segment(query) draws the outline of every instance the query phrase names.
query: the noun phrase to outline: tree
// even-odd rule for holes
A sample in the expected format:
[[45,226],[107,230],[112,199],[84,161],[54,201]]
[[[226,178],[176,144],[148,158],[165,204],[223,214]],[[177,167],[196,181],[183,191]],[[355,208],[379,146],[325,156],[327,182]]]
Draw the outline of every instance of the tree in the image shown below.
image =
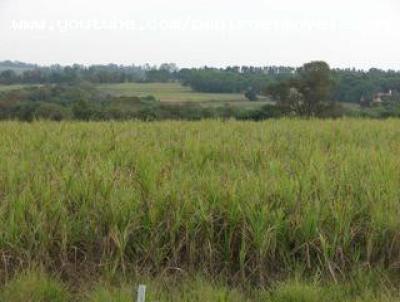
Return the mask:
[[330,67],[327,63],[320,61],[316,61],[307,63],[297,70],[297,76],[274,84],[268,87],[267,93],[273,96],[278,102],[278,106],[288,113],[311,117],[312,116],[318,116],[325,115],[328,108],[333,108],[332,104],[329,101],[331,94],[333,83]]
[[74,103],[72,107],[72,111],[73,115],[74,118],[80,120],[89,120],[94,117],[95,113],[96,113],[94,109],[89,102],[88,102],[84,100],[79,100]]
[[257,99],[257,92],[255,88],[251,87],[250,87],[246,89],[245,94],[244,94],[247,99],[251,101],[257,101],[258,97]]
[[329,65],[325,62],[321,61],[315,61],[308,63],[304,64],[299,70],[299,74],[298,87],[296,87],[299,91],[304,97],[303,108],[301,108],[303,114],[308,116],[312,116],[317,115],[326,102],[328,102],[331,94],[331,90],[333,85],[333,82]]
[[288,98],[291,85],[289,81],[285,80],[286,81],[281,81],[277,83],[274,83],[266,87],[265,93],[266,95],[270,95],[273,99],[278,101],[279,102],[284,102]]
[[16,83],[18,79],[17,74],[12,70],[6,70],[0,73],[0,84],[4,84],[8,85]]
[[57,104],[51,103],[40,103],[40,105],[36,108],[35,113],[35,117],[50,120],[59,121],[63,120],[68,117],[68,113],[67,109]]
[[304,95],[296,88],[293,87],[288,90],[287,97],[279,102],[278,107],[282,108],[282,110],[288,114],[293,114],[304,115],[305,101]]

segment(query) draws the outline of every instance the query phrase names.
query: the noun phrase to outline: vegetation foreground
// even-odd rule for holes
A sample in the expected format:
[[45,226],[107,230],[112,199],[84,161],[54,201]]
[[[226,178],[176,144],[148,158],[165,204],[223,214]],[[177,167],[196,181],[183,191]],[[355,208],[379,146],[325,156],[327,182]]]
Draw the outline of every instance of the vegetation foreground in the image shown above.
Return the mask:
[[298,120],[282,119],[263,122],[212,121],[190,122],[93,122],[89,123],[69,122],[0,123],[0,301],[132,301],[132,287],[139,282],[149,285],[149,301],[395,301],[400,297],[398,283],[400,259],[400,156],[400,121],[393,119],[383,121],[347,119],[333,120]]

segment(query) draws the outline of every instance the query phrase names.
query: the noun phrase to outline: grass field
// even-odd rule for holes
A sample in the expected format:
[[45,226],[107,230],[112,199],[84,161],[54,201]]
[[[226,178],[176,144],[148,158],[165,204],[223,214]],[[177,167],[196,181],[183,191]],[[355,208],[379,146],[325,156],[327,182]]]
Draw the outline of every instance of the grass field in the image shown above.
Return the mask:
[[[35,295],[53,295],[64,297],[58,301],[67,301],[82,294],[92,301],[129,301],[130,285],[147,278],[154,287],[154,301],[280,301],[355,301],[391,301],[397,299],[400,255],[400,156],[400,121],[396,120],[283,120],[258,123],[227,121],[180,122],[68,123],[37,122],[30,124],[11,122],[0,122],[0,279],[8,284],[0,291],[0,300],[16,302]],[[183,290],[172,293],[167,283],[156,278],[173,278]],[[56,301],[36,298],[29,301]],[[203,291],[211,296],[202,300]]]
[[141,97],[145,96],[152,95],[159,99],[161,102],[174,103],[179,103],[194,102],[206,105],[221,105],[228,104],[240,106],[259,106],[267,102],[266,98],[261,98],[259,102],[250,102],[245,98],[243,94],[206,93],[194,92],[189,87],[185,87],[178,83],[124,83],[120,84],[103,84],[97,86],[100,91],[111,94],[115,96],[137,96]]
[[22,85],[24,84],[18,85],[16,84],[12,85],[1,85],[0,83],[0,92],[5,92],[9,91],[16,90],[28,87],[39,86],[37,85]]

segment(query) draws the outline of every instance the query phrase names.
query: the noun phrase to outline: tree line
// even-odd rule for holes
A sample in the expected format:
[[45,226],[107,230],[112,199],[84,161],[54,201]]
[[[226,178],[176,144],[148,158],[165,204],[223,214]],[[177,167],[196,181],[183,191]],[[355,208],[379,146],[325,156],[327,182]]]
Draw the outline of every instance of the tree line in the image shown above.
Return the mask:
[[[91,83],[157,82],[165,82],[178,81],[198,92],[227,93],[244,93],[252,100],[256,100],[257,95],[266,93],[271,85],[281,84],[289,79],[296,78],[303,69],[283,66],[268,66],[264,67],[246,66],[231,66],[224,68],[215,68],[209,67],[180,69],[172,63],[155,66],[146,65],[140,66],[133,65],[127,66],[113,64],[85,66],[81,65],[64,66],[56,65],[45,67],[17,62],[0,62],[0,84],[57,84],[87,81]],[[331,73],[334,84],[329,99],[339,102],[359,103],[361,99],[372,100],[374,94],[391,90],[400,92],[400,71],[372,69],[367,71],[352,69],[332,69]]]
[[[178,69],[175,64],[164,64],[159,67],[146,67],[107,65],[85,67],[77,65],[64,67],[59,66],[45,67],[37,67],[18,73],[12,70],[6,70],[1,73],[3,83],[9,84],[22,83],[45,83],[40,87],[31,87],[0,94],[0,119],[16,118],[27,120],[38,118],[47,118],[59,120],[67,118],[82,119],[124,119],[133,118],[154,119],[196,119],[214,117],[260,120],[265,118],[284,116],[331,117],[354,114],[364,116],[379,117],[400,116],[400,78],[398,72],[392,71],[370,70],[367,75],[360,71],[331,69],[327,63],[322,61],[313,61],[295,69],[287,67],[229,67],[222,69],[204,67],[196,69]],[[179,81],[197,91],[219,93],[243,93],[251,101],[256,101],[259,94],[268,96],[275,101],[275,105],[269,105],[253,110],[233,108],[210,108],[192,104],[175,106],[162,104],[152,97],[142,98],[136,97],[121,99],[103,95],[96,90],[94,83],[115,83],[133,81],[158,82]],[[355,101],[351,98],[361,98],[363,106],[372,108],[353,112],[342,106],[340,100]],[[380,93],[379,106],[373,109],[375,92],[390,91],[390,94]],[[38,76],[37,80],[28,80],[30,76]]]

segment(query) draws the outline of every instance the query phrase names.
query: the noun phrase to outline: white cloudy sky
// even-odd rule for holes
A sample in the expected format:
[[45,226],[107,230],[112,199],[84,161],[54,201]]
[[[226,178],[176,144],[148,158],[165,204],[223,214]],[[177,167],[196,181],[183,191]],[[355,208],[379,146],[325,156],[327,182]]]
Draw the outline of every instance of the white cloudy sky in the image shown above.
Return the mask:
[[111,62],[125,64],[176,62],[179,66],[224,65],[290,65],[297,66],[307,61],[321,59],[336,67],[354,66],[360,68],[372,67],[400,69],[400,0],[200,0],[141,0],[0,0],[0,60],[10,59],[45,64],[59,63],[63,64],[78,63],[86,64]]

